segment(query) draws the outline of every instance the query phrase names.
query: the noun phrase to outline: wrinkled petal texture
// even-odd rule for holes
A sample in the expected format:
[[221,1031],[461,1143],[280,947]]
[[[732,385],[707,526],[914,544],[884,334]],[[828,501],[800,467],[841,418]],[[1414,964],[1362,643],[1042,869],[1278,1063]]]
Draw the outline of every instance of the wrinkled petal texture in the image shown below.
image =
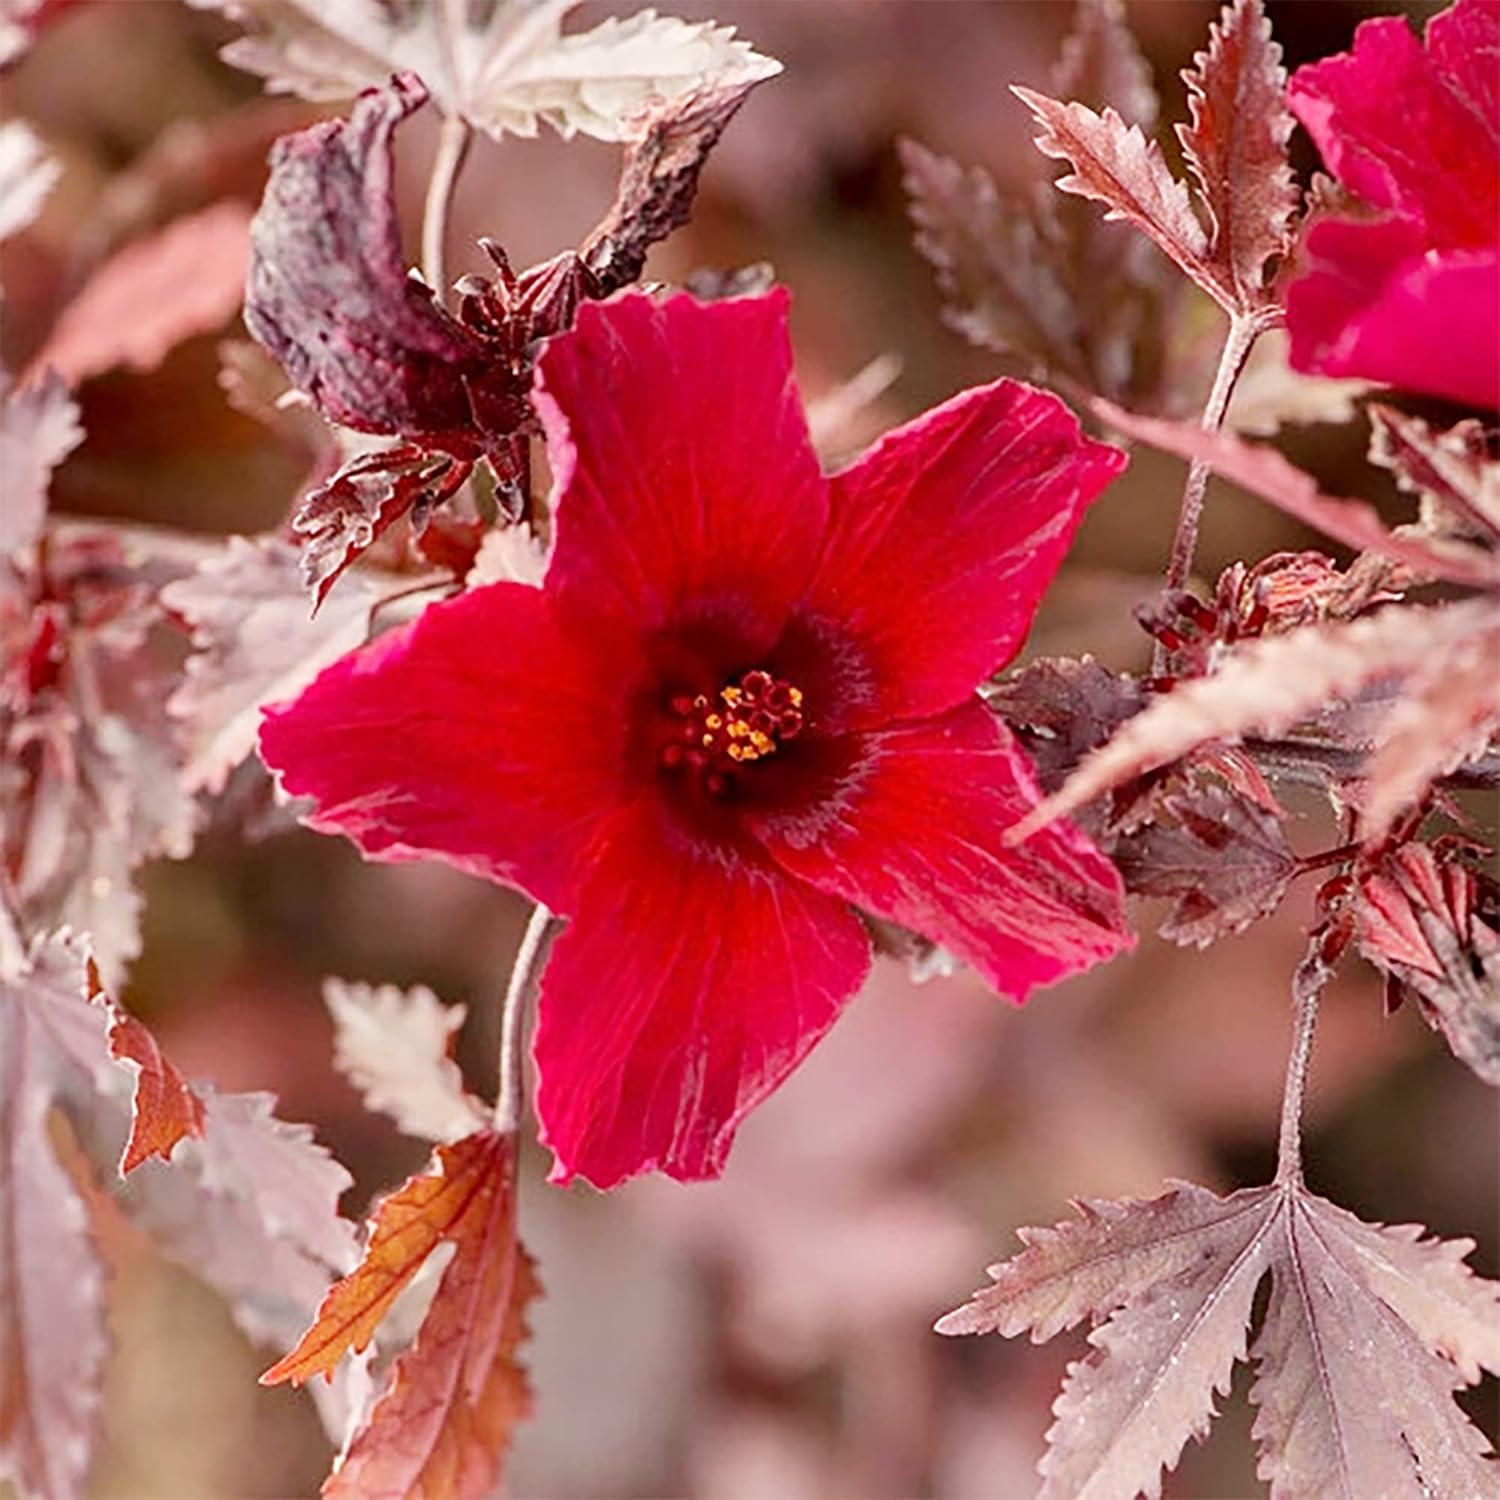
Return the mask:
[[826,525],[827,497],[793,378],[784,293],[702,307],[682,295],[658,302],[638,295],[581,307],[573,336],[551,342],[539,361],[536,391],[559,493],[557,545],[546,582],[568,619],[649,632],[701,614],[724,620],[751,649],[770,646],[807,581]]
[[625,697],[638,675],[629,658],[633,640],[610,635],[584,647],[558,630],[548,598],[538,589],[497,582],[426,610],[415,622],[327,668],[295,701],[268,709],[261,730],[261,754],[289,794],[316,799],[309,826],[350,837],[366,854],[388,860],[437,857],[475,874],[523,887],[558,910],[569,910],[577,871],[588,864],[600,823],[625,797]]
[[780,1083],[828,1028],[869,971],[870,945],[865,929],[843,901],[811,889],[756,853],[712,861],[665,843],[653,811],[639,808],[616,834],[609,853],[588,873],[573,922],[557,941],[545,971],[534,1047],[538,1073],[537,1106],[543,1141],[556,1153],[553,1181],[579,1174],[603,1189],[638,1171],[657,1168],[683,1180],[718,1176],[740,1119]]
[[757,830],[780,865],[821,889],[841,895],[859,907],[935,939],[973,966],[1001,993],[1021,1002],[1032,990],[1109,958],[1129,945],[1119,873],[1078,829],[1057,823],[1017,847],[1004,843],[1004,832],[1041,800],[1033,771],[1009,732],[977,699],[940,715],[862,736],[835,820],[822,807],[815,823],[794,813],[776,812],[760,821]]
[[1288,101],[1341,183],[1392,218],[1375,224],[1329,221],[1314,227],[1307,243],[1309,270],[1288,292],[1288,319],[1294,365],[1311,372],[1365,377],[1486,407],[1500,406],[1500,81],[1500,0],[1460,0],[1429,23],[1424,47],[1402,18],[1383,18],[1360,25],[1351,51],[1299,69],[1292,79]]
[[972,696],[976,683],[1015,656],[1088,505],[1126,465],[1120,450],[1083,438],[1077,420],[1056,398],[1015,381],[1002,381],[966,392],[887,435],[831,483],[831,517],[819,565],[802,610],[840,639],[853,641],[869,679],[836,727],[855,727],[934,713]]

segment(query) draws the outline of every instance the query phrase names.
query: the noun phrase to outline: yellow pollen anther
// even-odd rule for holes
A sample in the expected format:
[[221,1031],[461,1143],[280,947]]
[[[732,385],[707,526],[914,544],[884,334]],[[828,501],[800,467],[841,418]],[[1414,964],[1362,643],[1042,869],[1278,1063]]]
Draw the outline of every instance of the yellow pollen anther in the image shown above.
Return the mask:
[[674,772],[695,769],[706,792],[713,797],[728,795],[735,782],[729,771],[773,755],[804,729],[803,691],[761,669],[754,669],[718,691],[717,695],[680,693],[669,698],[666,708],[680,722],[661,752],[661,767]]

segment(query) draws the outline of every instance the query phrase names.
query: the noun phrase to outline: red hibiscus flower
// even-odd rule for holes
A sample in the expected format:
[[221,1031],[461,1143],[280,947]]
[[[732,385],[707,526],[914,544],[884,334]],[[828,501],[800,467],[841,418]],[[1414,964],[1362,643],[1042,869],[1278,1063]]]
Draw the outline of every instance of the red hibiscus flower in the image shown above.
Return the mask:
[[428,608],[416,622],[332,666],[296,700],[267,713],[261,751],[289,792],[316,799],[313,827],[343,833],[378,859],[436,858],[525,890],[570,919],[545,970],[535,1042],[538,1117],[560,1181],[579,1173],[603,1187],[650,1167],[687,1179],[719,1173],[738,1121],[796,1066],[865,978],[872,954],[861,910],[940,941],[1012,998],[1108,958],[1127,944],[1117,872],[1077,829],[1059,825],[1012,849],[1002,833],[1039,799],[1028,761],[974,691],[978,680],[1014,655],[1085,508],[1125,464],[1118,450],[1086,439],[1057,398],[1010,380],[967,392],[884,438],[857,464],[828,480],[819,471],[793,381],[782,295],[713,304],[630,295],[581,309],[575,331],[552,342],[540,360],[537,395],[558,492],[556,545],[542,588],[497,582]]
[[1313,226],[1306,241],[1307,273],[1290,286],[1286,303],[1292,363],[1306,372],[1366,378],[1487,408],[1500,408],[1500,4],[1495,0],[1460,0],[1428,23],[1424,50],[1403,18],[1374,19],[1357,28],[1354,50],[1299,69],[1291,81],[1290,104],[1340,183],[1383,214],[1372,220],[1327,219]]

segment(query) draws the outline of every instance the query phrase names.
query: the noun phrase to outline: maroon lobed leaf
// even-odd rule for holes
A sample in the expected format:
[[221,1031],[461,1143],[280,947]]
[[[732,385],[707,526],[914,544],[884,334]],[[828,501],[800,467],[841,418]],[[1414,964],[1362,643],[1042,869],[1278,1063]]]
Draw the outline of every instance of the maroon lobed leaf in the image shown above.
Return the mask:
[[1267,265],[1286,255],[1300,195],[1288,158],[1288,144],[1295,122],[1285,102],[1286,74],[1261,0],[1230,0],[1210,31],[1209,44],[1184,74],[1189,96],[1190,123],[1176,127],[1189,166],[1197,178],[1212,227],[1209,255],[1234,290],[1240,311],[1249,312],[1268,304]]
[[[1252,1353],[1258,1368],[1250,1399],[1259,1407],[1253,1431],[1260,1457],[1257,1471],[1278,1500],[1361,1500],[1376,1494],[1395,1500],[1494,1494],[1495,1472],[1484,1435],[1467,1420],[1451,1398],[1480,1360],[1494,1362],[1500,1311],[1493,1284],[1472,1282],[1453,1319],[1434,1324],[1423,1301],[1423,1279],[1434,1271],[1452,1281],[1458,1248],[1432,1244],[1428,1255],[1386,1260],[1370,1254],[1381,1232],[1294,1184],[1288,1186],[1279,1216],[1271,1295]],[[1410,1231],[1393,1233],[1393,1247],[1402,1245]]]
[[1194,784],[1164,793],[1152,803],[1152,823],[1117,841],[1109,851],[1131,893],[1174,898],[1175,907],[1160,929],[1163,936],[1184,946],[1205,947],[1221,938],[1243,930],[1275,909],[1299,867],[1277,817],[1248,797],[1216,785]]
[[936,270],[946,323],[972,342],[1003,354],[1017,353],[1051,371],[1087,381],[1079,350],[1082,332],[1076,310],[1028,206],[1002,194],[982,167],[965,168],[909,139],[900,143],[904,185],[916,234],[916,247]]
[[[1090,206],[1055,194],[1049,181],[1023,192],[1002,192],[983,168],[966,168],[905,140],[899,145],[917,247],[936,271],[946,323],[972,342],[1000,353],[1019,356],[1039,370],[1153,409],[1175,404],[1188,362],[1173,356],[1173,341],[1182,285],[1149,244],[1125,225],[1105,222]],[[1149,65],[1134,41],[1118,0],[1082,0],[1050,78],[1050,93],[1097,108],[1114,107],[1126,123],[1150,132],[1159,106]]]
[[1042,789],[1050,793],[1056,791],[1088,752],[1105,743],[1119,727],[1143,708],[1149,697],[1137,679],[1109,670],[1090,657],[1040,659],[1021,668],[987,689],[986,701],[1021,740],[1035,766]]
[[1268,1270],[1273,1283],[1267,1314],[1252,1351],[1259,1368],[1254,1390],[1262,1473],[1278,1498],[1359,1500],[1377,1494],[1399,1500],[1492,1493],[1495,1472],[1483,1459],[1488,1444],[1452,1401],[1453,1392],[1500,1365],[1500,1285],[1476,1279],[1462,1263],[1471,1244],[1423,1241],[1420,1229],[1371,1226],[1309,1192],[1294,1173],[1223,1199],[1190,1184],[1177,1184],[1158,1200],[1080,1204],[1082,1219],[1022,1234],[1028,1248],[990,1271],[995,1283],[937,1325],[945,1333],[1030,1330],[1038,1342],[1091,1316],[1093,1353],[1068,1370],[1043,1463],[1044,1496],[1156,1497],[1188,1438],[1202,1436],[1245,1348],[1256,1288]]

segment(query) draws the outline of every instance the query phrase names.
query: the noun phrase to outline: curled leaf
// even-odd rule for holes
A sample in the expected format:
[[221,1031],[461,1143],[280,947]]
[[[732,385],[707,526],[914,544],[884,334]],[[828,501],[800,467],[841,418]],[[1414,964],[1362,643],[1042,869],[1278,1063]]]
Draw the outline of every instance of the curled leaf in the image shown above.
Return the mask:
[[130,1065],[136,1073],[129,1137],[118,1169],[126,1175],[153,1156],[169,1161],[178,1142],[189,1136],[202,1137],[205,1129],[204,1105],[141,1021],[115,1006],[109,1034],[110,1056]]
[[366,432],[395,435],[452,453],[472,456],[485,446],[480,413],[493,390],[509,395],[510,375],[487,357],[483,341],[435,304],[432,291],[407,275],[394,196],[392,139],[395,128],[426,101],[428,91],[409,73],[361,96],[348,119],[323,122],[279,140],[272,152],[270,178],[252,226],[245,320],[248,329],[331,421]]

